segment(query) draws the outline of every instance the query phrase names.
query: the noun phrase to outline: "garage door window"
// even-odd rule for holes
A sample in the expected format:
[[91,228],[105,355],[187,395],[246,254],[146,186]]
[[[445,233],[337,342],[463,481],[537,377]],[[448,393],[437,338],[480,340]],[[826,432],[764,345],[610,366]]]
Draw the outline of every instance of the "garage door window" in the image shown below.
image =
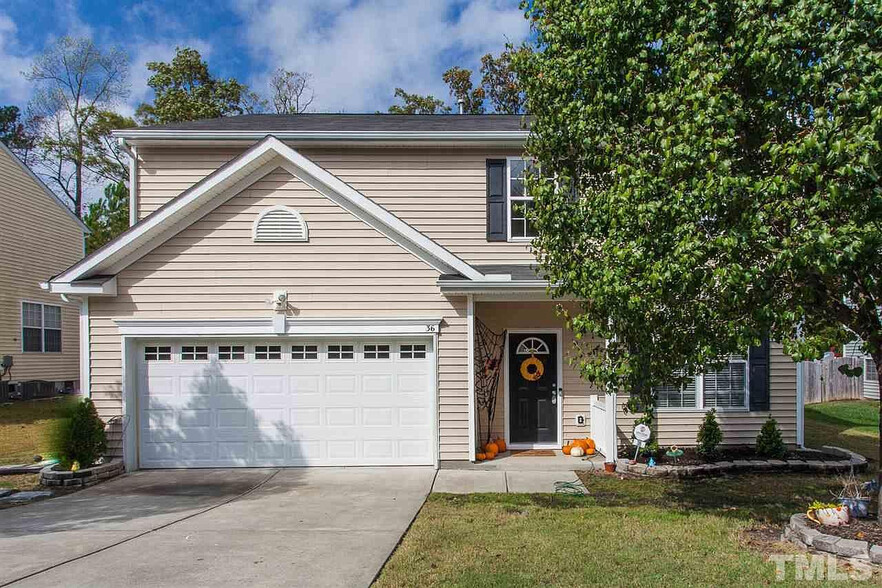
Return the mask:
[[281,346],[277,345],[259,345],[255,347],[255,360],[281,360]]
[[349,360],[354,359],[354,345],[328,345],[328,359],[333,360]]
[[390,359],[390,345],[370,345],[366,344],[364,347],[364,359]]
[[208,361],[208,346],[181,346],[181,361]]
[[424,359],[426,356],[426,344],[402,344],[400,347],[400,359]]
[[245,360],[245,349],[244,345],[223,345],[218,347],[218,359],[222,361],[241,360]]
[[145,361],[171,361],[171,346],[149,346],[145,348]]
[[318,345],[293,345],[291,355],[292,359],[297,360],[318,360]]

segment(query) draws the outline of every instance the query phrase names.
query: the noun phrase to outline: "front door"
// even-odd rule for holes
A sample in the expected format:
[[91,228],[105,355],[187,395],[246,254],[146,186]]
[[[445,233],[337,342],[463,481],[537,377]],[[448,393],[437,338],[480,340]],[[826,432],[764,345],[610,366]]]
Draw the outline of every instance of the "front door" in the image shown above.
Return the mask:
[[510,442],[527,444],[556,443],[558,439],[557,399],[558,381],[557,335],[550,333],[539,334],[513,333],[509,337],[509,368],[508,373]]

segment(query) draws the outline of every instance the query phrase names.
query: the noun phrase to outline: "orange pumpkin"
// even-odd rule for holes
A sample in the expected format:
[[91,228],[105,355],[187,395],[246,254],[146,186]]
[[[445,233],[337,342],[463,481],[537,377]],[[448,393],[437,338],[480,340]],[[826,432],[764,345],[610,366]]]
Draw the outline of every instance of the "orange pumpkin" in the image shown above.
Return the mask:
[[480,453],[476,453],[476,460],[478,461],[482,461],[486,459],[486,454],[483,452],[478,452]]
[[485,460],[492,460],[495,458],[496,454],[495,452],[485,453]]
[[493,442],[486,444],[483,448],[486,452],[490,453],[491,452],[495,454],[499,452],[499,448],[497,444]]
[[503,438],[497,438],[494,443],[496,444],[498,448],[500,453],[506,451],[506,444]]
[[585,450],[587,455],[593,455],[596,451],[596,445],[593,439],[589,438],[585,439],[586,446]]
[[562,449],[563,454],[567,455],[571,455],[570,454],[572,448],[572,445],[568,445],[570,444],[563,446]]
[[583,450],[587,451],[588,447],[588,446],[587,442],[583,439],[578,439],[574,441],[573,440],[572,445],[573,447],[577,446],[582,448]]

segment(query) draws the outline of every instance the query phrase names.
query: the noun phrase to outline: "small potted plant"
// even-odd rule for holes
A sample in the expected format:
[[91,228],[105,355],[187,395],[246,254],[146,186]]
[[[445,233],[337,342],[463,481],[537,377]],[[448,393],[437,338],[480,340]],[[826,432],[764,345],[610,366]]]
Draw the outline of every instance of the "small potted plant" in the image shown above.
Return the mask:
[[827,503],[815,501],[808,507],[806,515],[811,520],[819,524],[827,526],[839,526],[848,524],[849,520],[849,516],[847,507],[833,503]]
[[867,518],[869,515],[869,509],[871,498],[864,490],[865,485],[857,479],[853,472],[845,476],[840,476],[840,481],[842,488],[836,496],[837,502],[847,508],[850,516],[857,518]]

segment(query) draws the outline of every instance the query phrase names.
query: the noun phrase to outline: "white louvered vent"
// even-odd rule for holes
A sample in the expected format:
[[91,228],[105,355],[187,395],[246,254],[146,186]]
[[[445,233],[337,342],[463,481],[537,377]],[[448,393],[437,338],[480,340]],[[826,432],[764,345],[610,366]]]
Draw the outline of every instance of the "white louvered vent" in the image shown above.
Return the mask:
[[255,221],[253,229],[253,241],[258,242],[302,242],[308,240],[308,228],[302,216],[296,211],[284,206],[275,206],[262,212]]

